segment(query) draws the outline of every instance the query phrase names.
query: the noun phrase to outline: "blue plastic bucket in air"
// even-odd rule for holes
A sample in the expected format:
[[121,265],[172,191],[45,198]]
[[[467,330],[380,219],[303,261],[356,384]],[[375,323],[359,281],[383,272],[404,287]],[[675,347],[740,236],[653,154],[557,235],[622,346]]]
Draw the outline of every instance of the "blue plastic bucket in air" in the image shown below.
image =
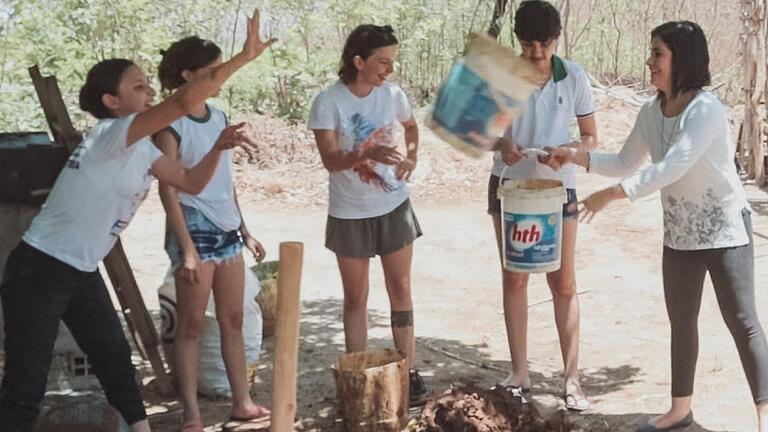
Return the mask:
[[[491,137],[501,135],[512,119],[510,113],[520,108],[523,102],[494,89],[485,78],[473,71],[464,61],[460,60],[455,64],[437,96],[431,117],[428,121],[430,127],[442,138],[464,151],[476,156],[488,151],[493,143]],[[481,137],[489,138],[484,141]]]

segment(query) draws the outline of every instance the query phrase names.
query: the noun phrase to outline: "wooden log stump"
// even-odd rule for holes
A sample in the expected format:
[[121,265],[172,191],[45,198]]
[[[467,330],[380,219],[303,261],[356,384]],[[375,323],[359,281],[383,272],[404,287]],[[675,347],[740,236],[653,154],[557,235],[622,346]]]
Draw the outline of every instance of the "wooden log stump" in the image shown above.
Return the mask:
[[401,432],[406,426],[408,421],[409,385],[407,360],[401,352],[390,349],[343,354],[332,368],[336,384],[339,413],[347,432]]

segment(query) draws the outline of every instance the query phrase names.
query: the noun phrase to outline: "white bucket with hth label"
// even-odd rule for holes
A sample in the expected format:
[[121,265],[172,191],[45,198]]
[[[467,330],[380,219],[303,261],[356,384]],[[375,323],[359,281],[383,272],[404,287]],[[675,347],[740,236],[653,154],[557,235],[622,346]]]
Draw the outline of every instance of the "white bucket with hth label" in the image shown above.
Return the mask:
[[503,256],[503,266],[505,270],[517,272],[535,273],[559,271],[561,260],[562,226],[563,220],[563,206],[567,200],[566,192],[561,181],[540,179],[513,179],[500,183],[497,194],[501,202],[501,212]]

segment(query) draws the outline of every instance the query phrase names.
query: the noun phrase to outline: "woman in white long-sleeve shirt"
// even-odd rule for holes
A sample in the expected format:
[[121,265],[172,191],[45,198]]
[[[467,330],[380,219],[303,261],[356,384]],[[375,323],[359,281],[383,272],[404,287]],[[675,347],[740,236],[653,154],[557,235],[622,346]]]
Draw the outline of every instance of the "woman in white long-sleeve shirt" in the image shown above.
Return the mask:
[[[662,269],[666,305],[671,324],[672,403],[669,411],[644,423],[638,430],[648,432],[684,427],[692,423],[691,403],[698,348],[697,321],[706,272],[710,274],[722,314],[735,341],[757,410],[761,432],[768,432],[768,346],[757,315],[754,297],[754,263],[750,208],[733,162],[734,152],[724,108],[715,95],[702,89],[710,80],[706,39],[698,24],[686,21],[666,23],[653,30],[650,56],[647,63],[658,94],[642,107],[630,136],[618,154],[604,154],[561,148],[551,150],[550,164],[555,167],[567,162],[580,164],[592,172],[615,177],[624,177],[618,184],[595,193],[583,201],[582,219],[590,219],[612,201],[624,198],[634,200],[660,190],[664,215],[664,244]],[[652,164],[638,171],[650,153]]]

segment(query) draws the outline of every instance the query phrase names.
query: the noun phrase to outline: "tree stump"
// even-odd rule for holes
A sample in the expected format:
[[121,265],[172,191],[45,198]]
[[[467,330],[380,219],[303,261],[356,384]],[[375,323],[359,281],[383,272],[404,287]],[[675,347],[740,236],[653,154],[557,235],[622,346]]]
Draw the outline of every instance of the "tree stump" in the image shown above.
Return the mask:
[[409,379],[406,358],[401,352],[389,349],[375,351],[361,352],[342,355],[332,369],[336,384],[339,413],[347,432],[400,432],[406,427],[408,420],[409,390]]

